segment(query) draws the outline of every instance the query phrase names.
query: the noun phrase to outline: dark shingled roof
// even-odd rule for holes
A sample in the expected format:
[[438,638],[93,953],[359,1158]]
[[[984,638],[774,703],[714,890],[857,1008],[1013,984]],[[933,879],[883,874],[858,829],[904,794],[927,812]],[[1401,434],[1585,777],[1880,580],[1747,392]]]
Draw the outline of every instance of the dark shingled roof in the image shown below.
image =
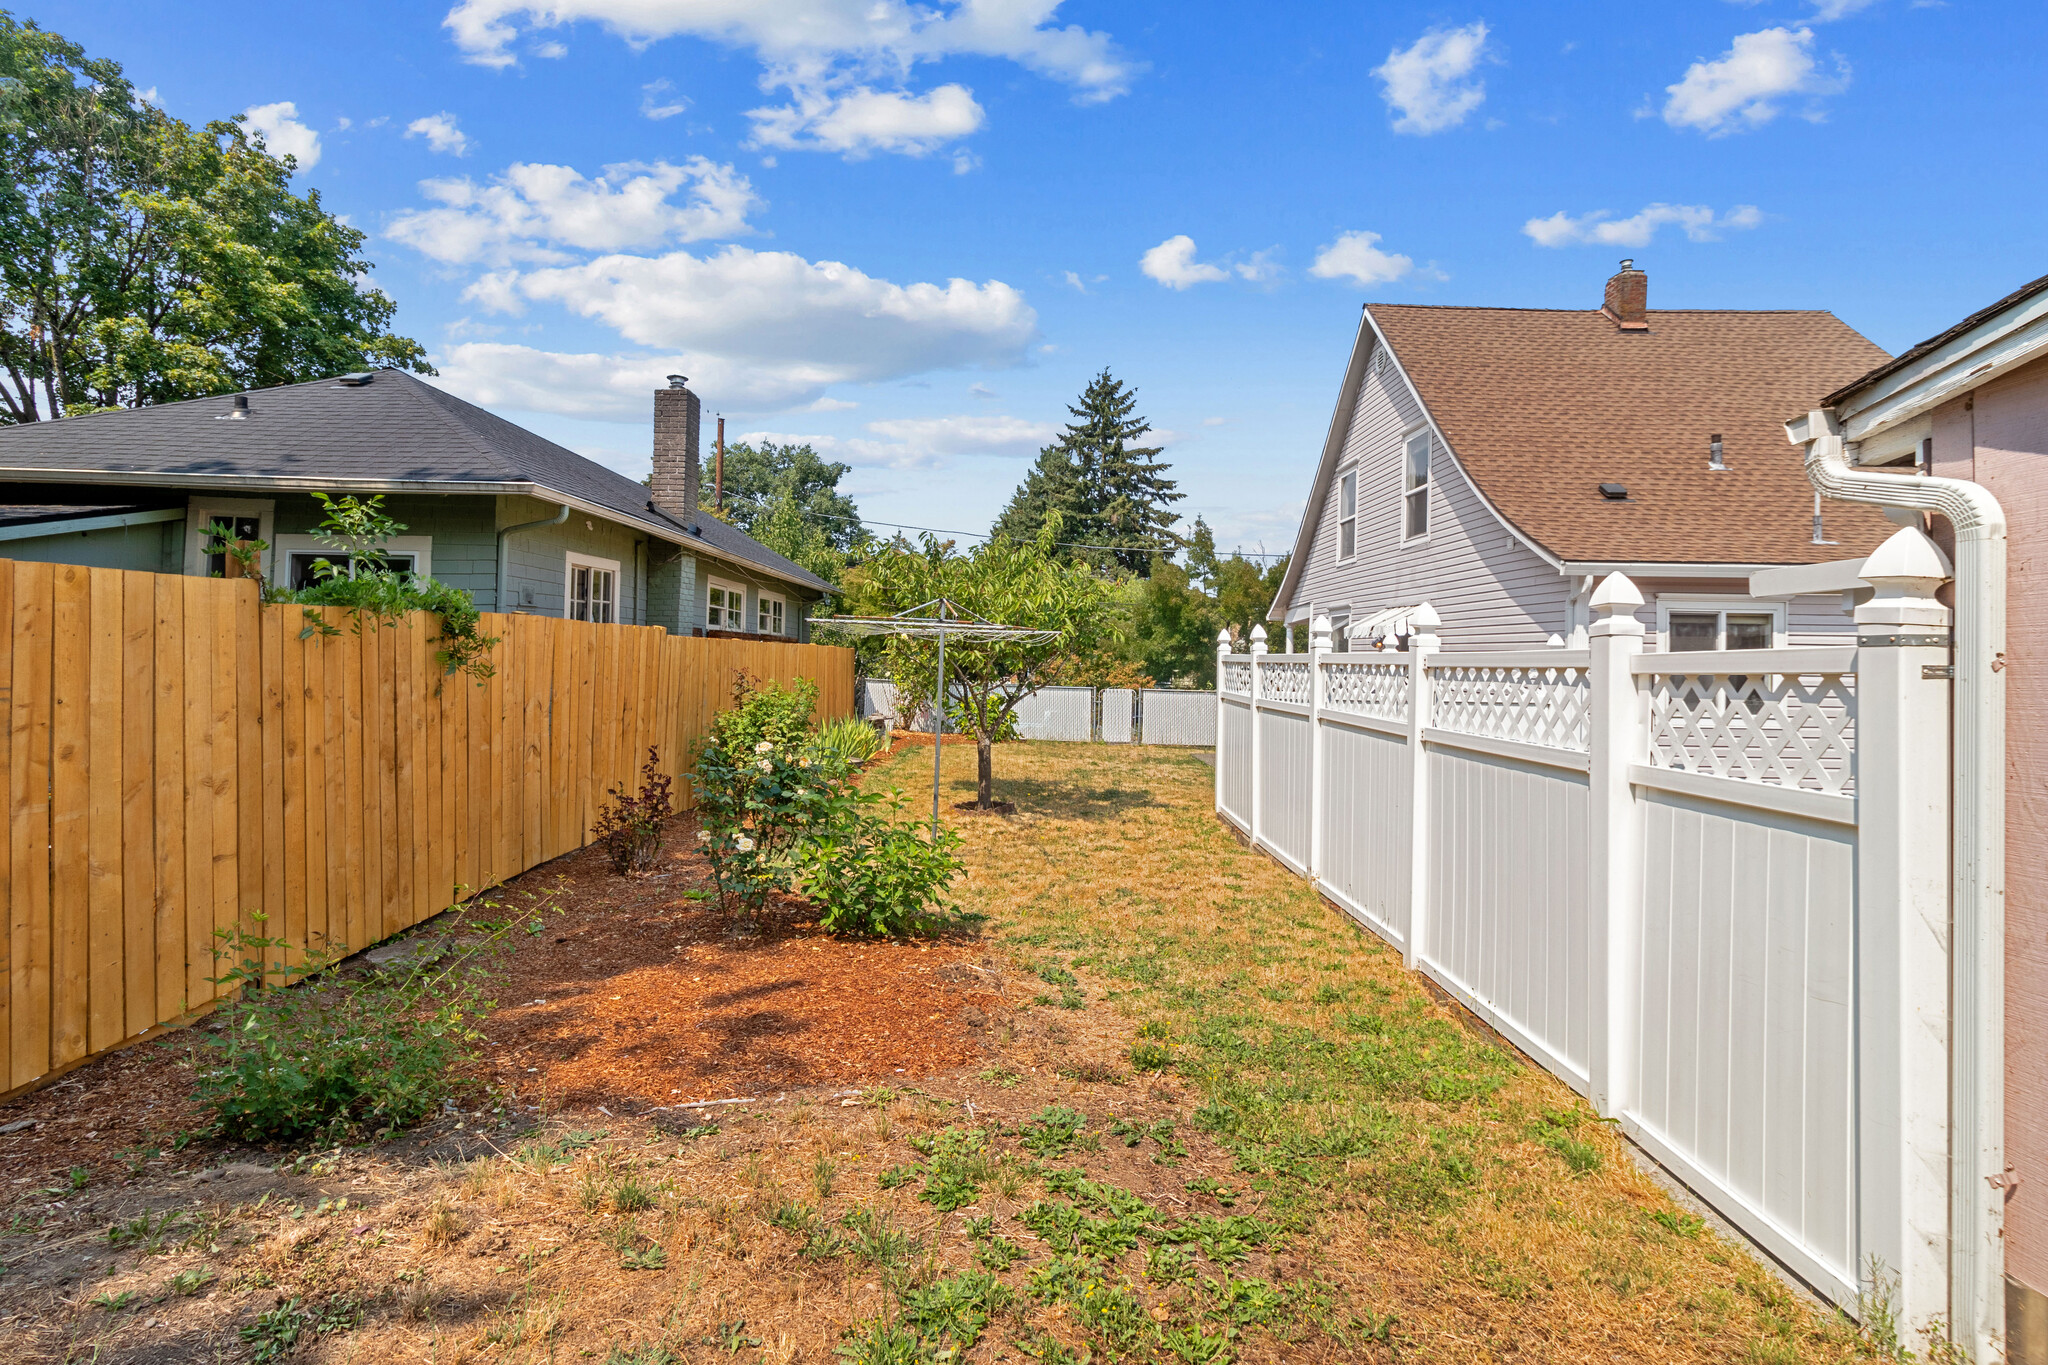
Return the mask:
[[[1873,550],[1894,528],[1875,509],[1831,503],[1825,512],[1829,546],[1811,543],[1812,488],[1782,426],[1784,415],[1886,360],[1886,353],[1829,313],[1817,311],[1650,310],[1648,332],[1623,333],[1600,311],[1372,304],[1367,309],[1469,477],[1506,520],[1565,562],[1796,564],[1844,558]],[[1730,473],[1709,472],[1709,439],[1721,433]],[[1601,497],[1604,480],[1626,484],[1628,501]]]
[[[1963,335],[2002,312],[2048,289],[2048,276],[2043,276],[2024,285],[2014,292],[1975,312],[1940,333],[1913,346],[1898,356],[1829,393],[1819,404],[1825,408],[1833,407],[1859,389],[1912,364],[1934,350]],[[1796,416],[1804,417],[1807,410],[1801,410]]]
[[235,396],[229,395],[0,428],[0,479],[143,485],[162,478],[167,485],[297,487],[341,491],[390,485],[435,492],[504,492],[579,500],[654,536],[746,565],[822,593],[832,586],[734,528],[705,515],[696,534],[651,506],[647,487],[406,373],[386,370],[355,387],[325,380],[250,392],[247,420],[230,420]]

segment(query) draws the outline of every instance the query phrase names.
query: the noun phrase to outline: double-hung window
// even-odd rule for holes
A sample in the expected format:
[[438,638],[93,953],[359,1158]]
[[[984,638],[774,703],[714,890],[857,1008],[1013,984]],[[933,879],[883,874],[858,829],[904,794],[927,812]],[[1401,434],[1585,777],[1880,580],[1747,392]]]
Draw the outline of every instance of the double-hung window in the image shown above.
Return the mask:
[[744,631],[746,627],[745,590],[738,585],[713,578],[708,580],[706,625],[710,629]]
[[779,636],[785,634],[785,600],[778,596],[762,592],[757,597],[757,629],[759,633]]
[[1341,477],[1339,493],[1338,558],[1340,562],[1347,561],[1356,555],[1357,472],[1352,470]]
[[567,557],[567,574],[564,615],[569,619],[597,623],[614,623],[617,619],[618,562],[571,553]]
[[1779,611],[1770,606],[1730,603],[1695,602],[1659,603],[1666,651],[1673,652],[1732,651],[1773,648],[1784,623]]
[[1404,517],[1404,539],[1413,540],[1427,535],[1431,478],[1431,439],[1428,430],[1423,430],[1409,437],[1405,444]]

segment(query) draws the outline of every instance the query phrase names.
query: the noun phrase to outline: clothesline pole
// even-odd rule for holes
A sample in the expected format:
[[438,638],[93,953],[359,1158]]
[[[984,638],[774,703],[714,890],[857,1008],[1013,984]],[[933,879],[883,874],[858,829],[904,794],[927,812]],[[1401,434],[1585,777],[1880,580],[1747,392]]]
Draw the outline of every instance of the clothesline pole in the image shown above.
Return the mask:
[[944,700],[947,691],[945,673],[945,639],[946,599],[941,595],[938,600],[938,644],[937,687],[934,702],[934,767],[932,809],[932,843],[937,845],[941,782],[941,764],[944,718]]

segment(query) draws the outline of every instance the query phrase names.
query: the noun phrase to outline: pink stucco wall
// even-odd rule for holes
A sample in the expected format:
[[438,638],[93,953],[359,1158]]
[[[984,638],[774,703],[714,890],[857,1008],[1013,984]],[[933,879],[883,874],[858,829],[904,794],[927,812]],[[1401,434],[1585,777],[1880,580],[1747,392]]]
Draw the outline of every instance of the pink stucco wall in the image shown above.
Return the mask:
[[1936,411],[1934,449],[1937,473],[1976,479],[2003,503],[2010,529],[2008,589],[2007,885],[2006,1157],[2020,1181],[2006,1209],[2007,1272],[2037,1290],[2048,1292],[2048,571],[2048,375],[2048,360],[2015,371]]

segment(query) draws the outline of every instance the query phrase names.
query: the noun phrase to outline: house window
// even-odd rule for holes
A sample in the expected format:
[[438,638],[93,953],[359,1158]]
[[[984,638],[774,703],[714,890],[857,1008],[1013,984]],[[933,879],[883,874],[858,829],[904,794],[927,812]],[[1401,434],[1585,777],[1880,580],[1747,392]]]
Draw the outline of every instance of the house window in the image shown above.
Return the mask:
[[218,515],[210,518],[206,527],[206,576],[219,578],[226,576],[228,559],[223,543],[253,541],[261,538],[261,517],[254,515]]
[[1337,611],[1330,614],[1331,632],[1331,648],[1333,652],[1349,652],[1348,631],[1350,620],[1348,611]]
[[[321,579],[314,567],[320,560],[327,560],[340,572],[347,572],[345,559],[340,552],[307,534],[284,534],[275,537],[275,581],[295,589],[315,586]],[[377,564],[409,577],[427,578],[431,576],[431,536],[395,536],[380,545],[378,555],[364,563]]]
[[[206,495],[188,499],[183,572],[190,575],[224,577],[229,567],[222,540],[261,540],[274,547],[274,500],[217,497]],[[273,577],[282,561],[266,554],[258,567]]]
[[1428,430],[1413,434],[1406,442],[1404,509],[1404,538],[1412,540],[1425,536],[1428,531],[1428,502],[1430,487],[1431,440]]
[[1342,562],[1353,558],[1356,552],[1357,473],[1353,471],[1343,475],[1340,483],[1338,560]]
[[779,636],[785,634],[785,601],[780,597],[763,592],[758,595],[757,606],[757,629],[759,633]]
[[709,579],[707,594],[707,628],[740,631],[746,630],[745,596],[744,588],[716,579]]
[[616,623],[619,563],[569,552],[567,556],[564,615],[569,619],[597,623]]
[[1659,603],[1660,630],[1668,652],[1709,652],[1775,648],[1786,627],[1781,607],[1736,599],[1726,603],[1697,600]]

